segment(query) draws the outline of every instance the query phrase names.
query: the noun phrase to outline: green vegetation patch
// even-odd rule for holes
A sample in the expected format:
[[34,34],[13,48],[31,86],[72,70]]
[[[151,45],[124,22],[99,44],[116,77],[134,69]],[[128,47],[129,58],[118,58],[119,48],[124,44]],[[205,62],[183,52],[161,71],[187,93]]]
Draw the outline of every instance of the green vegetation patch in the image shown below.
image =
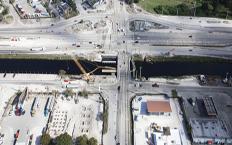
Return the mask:
[[[39,54],[0,54],[0,59],[36,59],[51,60],[72,60],[71,56],[67,55],[49,55],[45,54],[47,55]],[[76,57],[76,59],[81,60],[85,60],[85,58],[81,57]]]
[[225,63],[232,64],[232,59],[226,59],[220,58],[208,57],[192,56],[183,56],[167,57],[159,57],[151,56],[147,56],[146,59],[146,61],[152,60],[156,62],[190,62],[207,63]]
[[[185,16],[194,16],[194,10],[195,12],[195,16],[206,17],[215,17],[231,19],[232,17],[232,1],[226,0],[221,1],[217,0],[210,1],[194,0],[129,0],[129,3],[137,3],[138,6],[142,8],[151,13],[155,13],[160,14],[168,15],[177,15],[177,7],[178,9],[178,15]],[[195,10],[194,6],[195,8],[196,6],[196,12]],[[228,16],[227,14],[228,11]]]
[[13,19],[13,16],[7,16],[6,19]]

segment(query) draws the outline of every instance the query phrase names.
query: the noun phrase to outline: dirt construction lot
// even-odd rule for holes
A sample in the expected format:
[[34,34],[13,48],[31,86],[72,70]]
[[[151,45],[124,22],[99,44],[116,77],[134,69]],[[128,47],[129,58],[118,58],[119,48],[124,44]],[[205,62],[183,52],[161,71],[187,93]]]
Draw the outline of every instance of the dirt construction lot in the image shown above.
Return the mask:
[[80,96],[78,98],[80,103],[76,104],[75,105],[76,95],[72,96],[67,99],[64,95],[60,95],[57,99],[57,103],[55,104],[55,108],[52,115],[52,119],[49,124],[48,131],[49,134],[54,138],[61,134],[66,132],[76,141],[77,137],[82,136],[80,135],[86,134],[89,138],[93,137],[97,139],[100,144],[102,127],[102,122],[100,119],[100,114],[103,110],[103,104],[99,102],[99,97],[101,97],[97,94],[89,94],[87,99]]

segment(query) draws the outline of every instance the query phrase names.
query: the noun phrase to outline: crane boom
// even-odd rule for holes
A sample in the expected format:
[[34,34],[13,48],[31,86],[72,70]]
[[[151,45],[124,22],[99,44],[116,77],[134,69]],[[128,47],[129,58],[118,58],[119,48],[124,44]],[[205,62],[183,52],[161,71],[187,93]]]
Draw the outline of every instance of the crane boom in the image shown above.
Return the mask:
[[67,47],[66,48],[66,49],[70,55],[73,60],[80,69],[85,76],[86,76],[89,81],[93,82],[93,81],[88,75],[77,59],[76,59]]

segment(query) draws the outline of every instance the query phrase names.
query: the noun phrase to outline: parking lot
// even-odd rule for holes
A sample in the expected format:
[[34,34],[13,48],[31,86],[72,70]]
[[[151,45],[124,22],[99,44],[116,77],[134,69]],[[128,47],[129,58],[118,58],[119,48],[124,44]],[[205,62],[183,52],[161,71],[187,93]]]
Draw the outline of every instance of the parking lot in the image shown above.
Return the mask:
[[[13,110],[12,115],[9,116],[9,112],[7,112],[7,116],[4,119],[2,123],[1,133],[5,135],[3,140],[4,144],[13,144],[14,140],[14,135],[16,134],[17,130],[20,130],[20,132],[23,132],[23,130],[30,130],[31,134],[33,134],[34,137],[32,141],[32,145],[37,144],[39,144],[42,133],[43,128],[45,127],[48,120],[48,116],[46,117],[45,118],[44,111],[48,95],[38,94],[30,94],[30,99],[26,100],[24,105],[23,110],[25,110],[25,114],[20,116],[16,116],[16,104],[13,104]],[[40,104],[38,108],[36,108],[36,112],[34,117],[31,116],[31,112],[33,103],[36,96],[40,96],[39,103]],[[26,135],[25,138],[26,140]]]
[[[181,94],[185,99],[186,100],[184,104],[184,105],[188,118],[212,118],[216,119],[216,117],[211,117],[207,115],[207,112],[202,98],[203,94],[200,94],[196,92],[189,92],[187,93]],[[213,98],[215,105],[219,115],[217,118],[220,119],[225,119],[229,129],[232,130],[231,126],[232,124],[232,108],[227,107],[227,105],[231,105],[232,103],[232,98],[230,94],[224,93],[210,93],[210,94]],[[189,98],[191,98],[194,100],[195,104],[196,105],[192,105],[189,101]]]
[[25,14],[31,14],[35,13],[35,8],[31,7],[29,4],[28,2],[27,4],[27,0],[23,0],[25,1],[19,1],[15,2],[15,5],[14,5],[16,8],[16,4],[19,4],[22,8],[23,9],[25,10]]

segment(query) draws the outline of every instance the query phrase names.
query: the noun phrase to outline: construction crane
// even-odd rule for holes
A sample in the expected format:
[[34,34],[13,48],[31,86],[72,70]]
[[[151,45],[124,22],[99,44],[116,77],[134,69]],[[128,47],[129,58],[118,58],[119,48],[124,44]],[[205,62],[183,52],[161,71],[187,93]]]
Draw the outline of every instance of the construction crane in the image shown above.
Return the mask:
[[104,49],[99,45],[98,46],[98,50],[101,49],[103,50],[102,53],[105,53]]
[[82,72],[87,78],[90,82],[94,82],[88,75],[77,59],[75,57],[66,46],[66,49],[70,55],[71,57],[74,61],[78,67],[79,67]]
[[173,52],[173,56],[174,54],[174,52],[175,48],[174,48],[167,53],[165,54],[168,56],[170,56],[170,52],[174,51]]

